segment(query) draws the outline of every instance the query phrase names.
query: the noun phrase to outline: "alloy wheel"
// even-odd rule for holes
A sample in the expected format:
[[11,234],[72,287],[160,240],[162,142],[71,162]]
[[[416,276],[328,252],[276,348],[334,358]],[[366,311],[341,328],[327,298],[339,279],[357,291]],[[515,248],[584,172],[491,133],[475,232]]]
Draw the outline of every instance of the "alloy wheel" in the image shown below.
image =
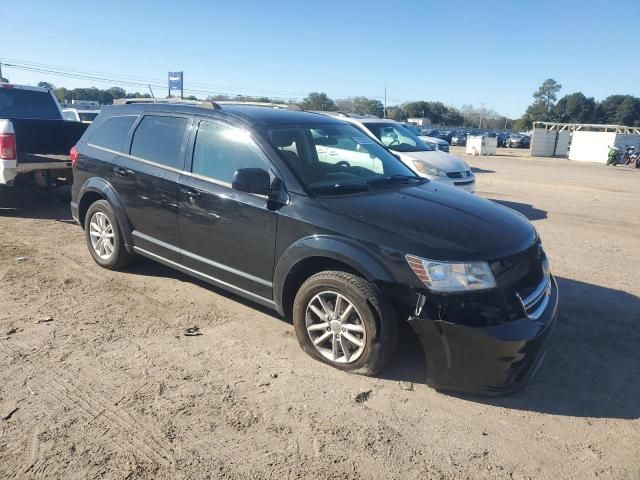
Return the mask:
[[102,260],[109,260],[115,249],[115,241],[113,227],[107,216],[103,213],[98,211],[93,214],[90,221],[89,228],[89,232],[91,244],[94,251]]
[[356,361],[363,353],[366,345],[367,333],[361,316],[354,304],[343,295],[334,291],[323,291],[313,297],[307,306],[305,317],[307,332],[312,343],[318,352],[331,362],[340,363],[351,363]]

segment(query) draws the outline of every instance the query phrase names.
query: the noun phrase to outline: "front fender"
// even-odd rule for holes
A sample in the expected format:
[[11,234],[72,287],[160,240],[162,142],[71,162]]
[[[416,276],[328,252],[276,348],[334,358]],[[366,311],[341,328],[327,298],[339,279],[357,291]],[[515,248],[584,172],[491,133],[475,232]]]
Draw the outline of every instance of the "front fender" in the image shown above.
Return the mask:
[[[80,190],[78,197],[78,206],[80,214],[80,209],[83,204],[83,199],[88,194],[93,193],[97,193],[108,201],[114,212],[124,240],[125,246],[128,251],[132,251],[133,245],[133,239],[131,231],[131,226],[123,204],[117,193],[109,183],[105,179],[98,177],[90,177],[83,185]],[[79,216],[80,222],[84,229],[84,219]]]
[[374,254],[361,245],[350,239],[328,235],[312,235],[298,240],[287,248],[280,257],[276,266],[274,274],[274,297],[278,310],[282,310],[284,287],[288,273],[300,262],[311,257],[321,257],[338,261],[347,265],[370,281],[381,281],[390,282],[394,281],[394,276]]

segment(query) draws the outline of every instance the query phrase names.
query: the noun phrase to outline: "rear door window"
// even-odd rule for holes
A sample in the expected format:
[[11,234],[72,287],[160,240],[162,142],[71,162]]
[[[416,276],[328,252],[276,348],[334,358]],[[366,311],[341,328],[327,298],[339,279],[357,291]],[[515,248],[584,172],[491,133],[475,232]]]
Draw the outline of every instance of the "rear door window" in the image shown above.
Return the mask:
[[124,146],[126,138],[137,117],[138,116],[117,116],[106,119],[91,135],[87,141],[90,144],[100,147],[124,153]]
[[132,141],[130,155],[169,167],[181,170],[184,168],[184,155],[185,149],[184,138],[189,119],[182,117],[177,117],[153,115],[146,115],[136,129]]

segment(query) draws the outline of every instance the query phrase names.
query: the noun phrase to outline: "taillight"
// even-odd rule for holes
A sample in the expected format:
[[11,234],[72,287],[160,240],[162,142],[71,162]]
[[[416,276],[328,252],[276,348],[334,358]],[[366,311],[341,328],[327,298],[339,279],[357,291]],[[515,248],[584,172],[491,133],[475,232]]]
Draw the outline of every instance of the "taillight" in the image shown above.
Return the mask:
[[15,136],[12,132],[7,134],[0,134],[0,160],[16,160],[17,157],[16,152],[16,147]]
[[75,146],[71,148],[70,152],[70,156],[72,167],[75,167],[78,159],[78,151],[76,147]]

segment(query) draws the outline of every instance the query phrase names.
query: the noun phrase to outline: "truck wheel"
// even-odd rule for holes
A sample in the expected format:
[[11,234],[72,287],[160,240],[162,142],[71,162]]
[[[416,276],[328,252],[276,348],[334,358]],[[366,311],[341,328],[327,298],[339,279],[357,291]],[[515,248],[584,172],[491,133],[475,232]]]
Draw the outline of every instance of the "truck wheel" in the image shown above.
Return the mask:
[[398,335],[398,326],[395,313],[378,288],[373,284],[353,274],[337,271],[325,271],[312,276],[303,283],[296,295],[293,307],[293,322],[298,341],[302,349],[313,358],[345,371],[371,376],[377,374],[390,360],[395,352]]
[[102,267],[113,270],[120,269],[130,264],[135,257],[125,249],[122,235],[114,213],[109,203],[105,200],[99,200],[90,205],[85,216],[85,236],[88,248],[94,260]]

